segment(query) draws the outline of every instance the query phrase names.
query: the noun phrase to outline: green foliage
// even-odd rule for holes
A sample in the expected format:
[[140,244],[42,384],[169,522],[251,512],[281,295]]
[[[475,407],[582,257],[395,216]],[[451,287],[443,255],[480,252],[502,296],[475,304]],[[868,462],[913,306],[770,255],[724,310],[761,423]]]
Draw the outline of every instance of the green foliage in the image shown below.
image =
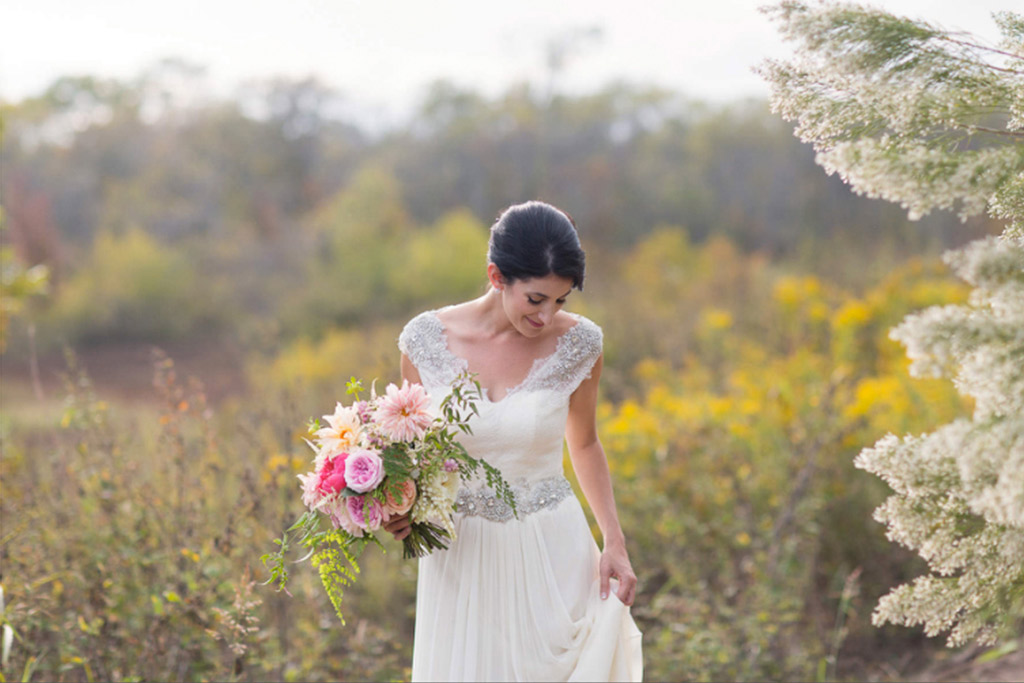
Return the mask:
[[[610,362],[604,382],[618,396],[630,382],[623,374],[645,359],[655,359],[677,368],[688,352],[698,344],[703,314],[711,309],[726,311],[730,320],[738,316],[750,321],[757,320],[770,290],[767,262],[763,255],[742,253],[728,238],[715,237],[699,245],[692,244],[685,229],[662,225],[621,257],[606,265],[588,280],[587,295],[580,298],[588,313],[601,321],[605,331],[605,353]],[[767,327],[778,322],[763,320]]]
[[320,241],[318,252],[310,262],[307,275],[308,286],[298,291],[301,295],[298,320],[286,323],[289,327],[313,324],[321,328],[326,322],[347,323],[356,321],[368,310],[387,315],[399,311],[438,305],[446,301],[474,296],[481,286],[481,274],[486,263],[487,232],[477,218],[464,209],[455,210],[439,219],[433,226],[417,228],[406,214],[395,177],[377,167],[360,170],[354,180],[311,219],[312,229]]
[[[440,407],[443,416],[450,427],[438,432],[436,447],[440,450],[450,450],[466,454],[465,449],[458,443],[459,433],[472,433],[468,421],[471,415],[480,415],[476,403],[482,399],[482,388],[472,375],[460,375],[453,384],[451,392],[442,400]],[[484,460],[465,458],[458,461],[460,476],[469,481],[482,468],[485,478],[486,485],[494,491],[495,495],[512,509],[513,514],[517,516],[515,499],[509,483],[503,478],[499,470]]]
[[389,289],[397,299],[410,308],[434,307],[453,300],[462,300],[476,297],[481,291],[481,273],[486,264],[488,237],[487,230],[474,215],[464,208],[444,215],[434,226],[418,230],[393,257],[395,262],[389,266]]
[[319,242],[317,252],[309,262],[308,286],[301,291],[302,316],[321,322],[348,323],[356,321],[365,310],[388,312],[394,307],[387,297],[389,276],[395,254],[400,252],[411,231],[411,222],[401,202],[401,189],[394,177],[385,170],[372,167],[361,170],[351,184],[325,203],[310,220],[311,227]]
[[48,332],[71,342],[106,340],[114,338],[151,340],[177,338],[196,331],[218,304],[209,291],[203,291],[195,270],[185,253],[168,245],[162,245],[141,230],[133,229],[120,236],[106,231],[98,235],[89,260],[58,292],[54,305],[44,321]]
[[392,496],[400,503],[402,502],[402,484],[412,478],[415,467],[407,454],[403,443],[399,442],[391,444],[382,451],[381,455],[387,479],[385,487],[385,493]]
[[354,582],[360,570],[356,555],[352,553],[346,540],[338,530],[328,532],[328,545],[322,546],[315,551],[311,558],[311,565],[317,570],[326,593],[343,626],[345,622],[341,608],[341,602],[345,588]]
[[[852,456],[894,424],[917,431],[964,413],[965,407],[947,382],[909,379],[897,346],[885,336],[889,324],[923,301],[962,300],[965,292],[934,268],[912,263],[865,293],[844,292],[809,276],[779,276],[755,313],[713,307],[696,316],[694,345],[677,370],[664,359],[642,359],[633,369],[634,398],[599,407],[600,431],[616,482],[616,496],[636,565],[643,567],[643,597],[635,611],[644,631],[648,676],[659,679],[675,678],[680,667],[697,680],[815,679],[820,669],[835,676],[844,639],[871,640],[870,626],[863,620],[851,625],[845,620],[862,603],[841,590],[851,575],[868,600],[878,595],[897,570],[885,560],[885,541],[871,525],[870,508],[884,497],[884,486],[857,475]],[[833,339],[852,337],[861,345],[853,356]],[[771,329],[759,328],[759,320],[771,321]],[[823,596],[823,585],[840,586]]]
[[[11,318],[23,313],[27,305],[33,297],[46,294],[48,290],[49,280],[49,269],[43,265],[35,265],[27,267],[18,262],[11,247],[3,243],[0,247],[0,353],[4,352]],[[0,209],[0,231],[6,231],[2,206]]]
[[401,328],[399,323],[379,324],[329,330],[318,342],[303,336],[283,346],[270,358],[267,353],[252,353],[247,362],[247,378],[252,385],[268,395],[280,397],[282,401],[298,400],[308,416],[338,400],[348,378],[355,373],[385,383],[397,379],[398,371],[393,347]]

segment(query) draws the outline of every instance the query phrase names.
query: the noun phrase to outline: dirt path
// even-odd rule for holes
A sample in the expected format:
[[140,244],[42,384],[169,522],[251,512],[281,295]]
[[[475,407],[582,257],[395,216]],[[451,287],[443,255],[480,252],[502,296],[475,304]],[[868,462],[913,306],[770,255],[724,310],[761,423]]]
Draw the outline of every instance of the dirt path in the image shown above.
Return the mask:
[[[79,363],[89,375],[99,396],[111,399],[148,402],[158,400],[153,387],[155,345],[141,342],[118,342],[99,346],[80,348],[75,351]],[[190,341],[159,346],[172,358],[182,377],[192,375],[200,379],[205,387],[208,398],[213,404],[245,391],[244,357],[240,350],[221,340]],[[62,353],[50,353],[39,358],[39,376],[44,396],[48,399],[58,398],[64,394],[62,375],[68,370]],[[3,381],[31,387],[31,374],[28,359],[2,357],[2,369]]]
[[971,681],[1016,682],[1024,681],[1024,642],[1017,642],[1017,649],[1001,656],[995,656],[998,652],[978,647],[967,648],[959,652],[953,653],[947,658],[939,659],[907,679],[914,682],[937,681],[951,681],[962,682]]

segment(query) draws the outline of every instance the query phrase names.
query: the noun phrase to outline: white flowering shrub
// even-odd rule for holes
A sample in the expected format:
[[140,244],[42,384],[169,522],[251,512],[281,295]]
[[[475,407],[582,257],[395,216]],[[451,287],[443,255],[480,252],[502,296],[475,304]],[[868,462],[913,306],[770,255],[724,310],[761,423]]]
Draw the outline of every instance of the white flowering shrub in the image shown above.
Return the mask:
[[797,43],[796,55],[788,62],[768,61],[759,71],[771,83],[773,109],[796,124],[796,134],[815,148],[818,162],[830,173],[838,173],[855,192],[900,203],[914,219],[936,209],[954,209],[963,218],[985,211],[1010,223],[1000,237],[980,240],[945,256],[948,264],[975,288],[968,305],[936,307],[908,316],[890,335],[906,346],[914,376],[950,376],[961,393],[974,399],[973,417],[952,422],[927,435],[898,437],[891,434],[858,455],[854,464],[885,479],[894,492],[874,514],[887,528],[887,537],[921,554],[933,572],[884,595],[874,614],[874,623],[923,624],[928,636],[949,630],[948,645],[960,645],[974,638],[985,644],[1018,632],[1024,613],[1024,16],[1008,12],[993,15],[1004,38],[998,45],[872,8],[850,4],[785,2],[765,10],[779,21],[784,37]]
[[986,643],[998,638],[998,625],[1008,627],[1020,616],[1024,600],[1024,268],[1024,236],[1011,232],[1001,237],[980,240],[946,257],[958,274],[975,286],[970,305],[935,307],[907,317],[890,335],[905,344],[912,361],[911,372],[919,377],[952,374],[959,390],[976,401],[972,419],[959,419],[927,435],[898,438],[891,434],[859,454],[854,464],[882,477],[895,491],[874,515],[888,527],[887,537],[919,552],[936,575],[923,576],[883,597],[876,611],[875,623],[923,624],[929,636],[950,629],[949,644],[961,644],[974,637]]

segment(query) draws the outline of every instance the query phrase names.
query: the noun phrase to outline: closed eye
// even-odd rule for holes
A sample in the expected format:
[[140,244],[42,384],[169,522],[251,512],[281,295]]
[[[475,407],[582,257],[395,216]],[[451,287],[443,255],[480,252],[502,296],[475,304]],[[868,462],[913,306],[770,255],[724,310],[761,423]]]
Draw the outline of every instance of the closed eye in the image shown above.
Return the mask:
[[[528,302],[532,305],[538,305],[542,303],[548,297],[544,297],[539,299],[534,298],[533,296],[527,295]],[[567,300],[567,296],[565,296],[555,300],[558,305],[564,305]]]

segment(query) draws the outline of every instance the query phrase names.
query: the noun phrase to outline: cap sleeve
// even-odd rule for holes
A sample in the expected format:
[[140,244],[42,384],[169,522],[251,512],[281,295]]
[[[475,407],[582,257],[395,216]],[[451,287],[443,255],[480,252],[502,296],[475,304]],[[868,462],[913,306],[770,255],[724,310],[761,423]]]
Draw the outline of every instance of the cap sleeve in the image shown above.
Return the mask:
[[564,341],[564,359],[566,368],[565,387],[570,394],[584,381],[590,378],[595,364],[602,353],[603,347],[603,332],[600,326],[582,316],[576,316],[577,324],[567,332]]
[[398,349],[407,356],[419,372],[422,383],[426,386],[447,386],[452,378],[450,356],[444,338],[442,325],[433,312],[428,311],[418,315],[406,324],[398,338]]
[[576,324],[564,333],[559,340],[555,353],[547,362],[541,372],[537,373],[535,388],[553,390],[570,394],[586,379],[590,377],[595,363],[602,353],[603,333],[599,326],[583,316],[571,314],[576,320]]

